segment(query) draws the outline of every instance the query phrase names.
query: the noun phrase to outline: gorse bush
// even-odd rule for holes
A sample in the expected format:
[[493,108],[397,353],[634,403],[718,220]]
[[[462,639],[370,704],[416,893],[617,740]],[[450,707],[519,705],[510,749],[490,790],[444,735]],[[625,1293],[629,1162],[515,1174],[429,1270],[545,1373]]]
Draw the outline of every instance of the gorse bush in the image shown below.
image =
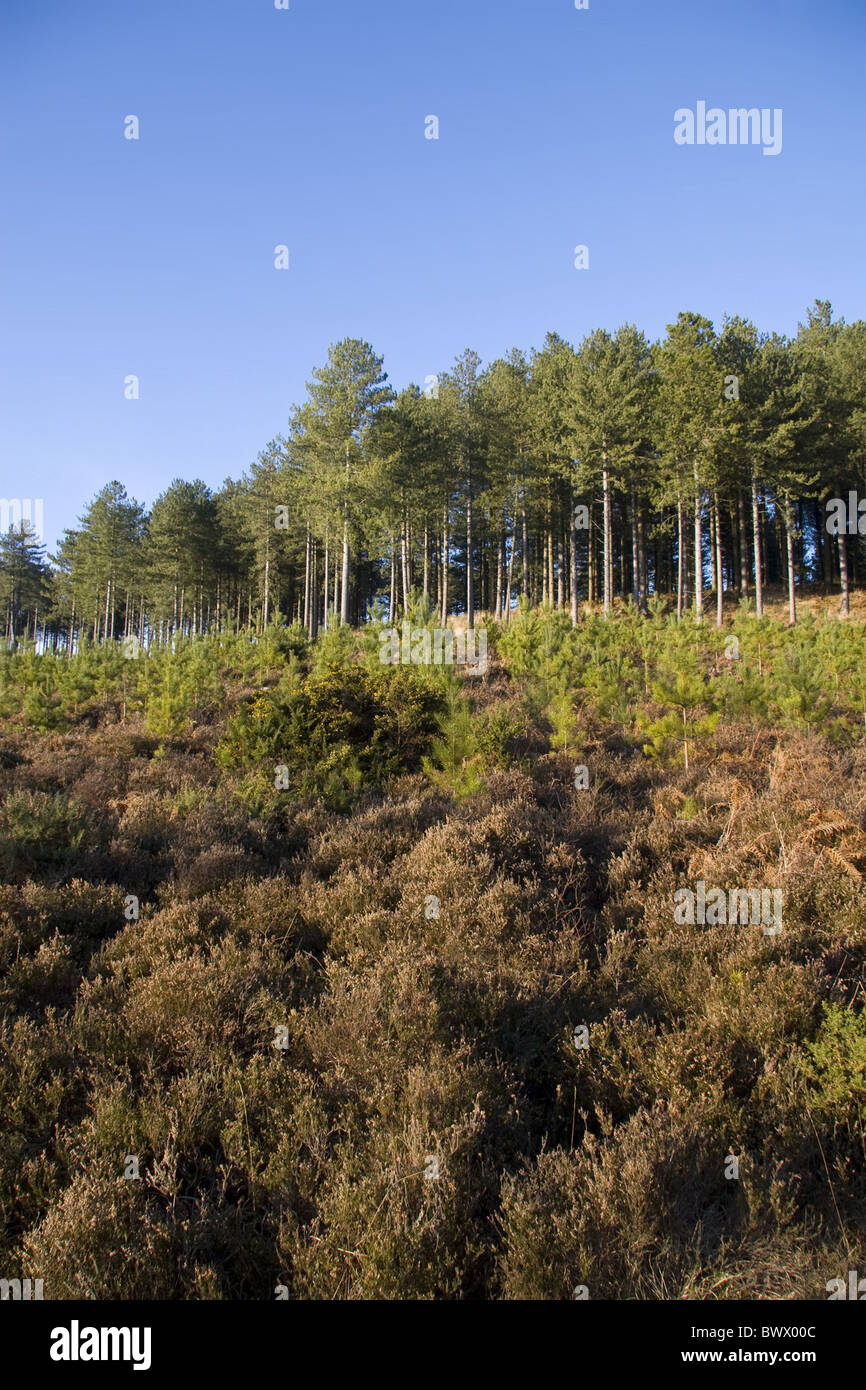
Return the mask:
[[224,768],[266,765],[272,777],[277,766],[287,768],[288,788],[301,797],[321,795],[330,808],[349,804],[362,787],[380,787],[389,777],[416,768],[433,732],[443,697],[429,678],[412,667],[385,668],[374,675],[364,666],[330,664],[289,688],[263,693],[243,706],[231,722],[216,752],[217,762]]
[[22,791],[11,793],[0,806],[0,860],[5,872],[12,873],[24,867],[42,864],[61,864],[74,858],[84,842],[89,826],[84,808],[64,795]]
[[862,1139],[866,1113],[866,1015],[833,1004],[825,1006],[823,1023],[818,1033],[807,1045],[803,1070],[810,1083],[812,1105],[835,1125],[849,1128]]

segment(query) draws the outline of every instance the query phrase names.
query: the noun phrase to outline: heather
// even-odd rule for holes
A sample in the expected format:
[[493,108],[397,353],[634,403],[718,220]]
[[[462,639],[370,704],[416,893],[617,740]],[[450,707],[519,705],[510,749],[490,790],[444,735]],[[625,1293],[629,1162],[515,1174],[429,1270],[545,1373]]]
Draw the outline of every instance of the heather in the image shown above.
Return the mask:
[[[323,650],[295,629],[194,640],[127,660],[111,644],[69,657],[7,652],[2,659],[0,850],[0,1200],[3,1268],[45,1278],[46,1297],[195,1299],[330,1298],[562,1299],[584,1285],[593,1299],[817,1298],[864,1255],[866,818],[862,617],[842,622],[817,602],[794,629],[745,605],[728,611],[723,629],[681,621],[656,600],[644,617],[631,606],[579,619],[523,604],[506,623],[488,622],[492,656],[484,676],[421,666],[381,667],[370,632],[338,629]],[[783,889],[784,929],[775,937],[754,926],[674,923],[674,890],[697,881]]]

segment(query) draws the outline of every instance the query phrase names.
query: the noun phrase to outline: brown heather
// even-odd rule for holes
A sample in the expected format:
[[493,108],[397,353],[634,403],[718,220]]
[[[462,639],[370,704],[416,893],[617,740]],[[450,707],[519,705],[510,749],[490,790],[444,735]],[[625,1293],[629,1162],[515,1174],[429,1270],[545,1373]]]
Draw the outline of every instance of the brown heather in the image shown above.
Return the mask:
[[[134,721],[37,736],[9,723],[2,736],[0,1027],[0,1266],[44,1278],[47,1298],[270,1299],[279,1283],[300,1299],[567,1299],[584,1283],[593,1299],[823,1299],[827,1280],[866,1263],[866,1059],[860,1026],[866,953],[866,747],[811,731],[726,721],[691,768],[654,761],[586,710],[580,717],[581,756],[552,751],[538,720],[513,745],[511,767],[487,767],[478,794],[453,798],[416,770],[397,776],[343,813],[251,786],[249,770],[220,771],[212,758],[225,718],[162,744]],[[757,927],[675,925],[673,891],[702,877],[709,884],[784,886],[784,933],[769,939]],[[496,662],[474,696],[476,712],[519,699],[519,686]],[[574,790],[574,762],[589,765],[590,790]],[[139,1156],[141,1180],[123,1177],[126,1155]],[[123,917],[128,894],[140,898],[140,920]],[[740,1179],[725,1178],[726,1155],[739,1156]],[[590,1048],[575,1047],[576,1025],[589,1026]],[[286,1050],[273,1046],[279,1025],[288,1029]]]

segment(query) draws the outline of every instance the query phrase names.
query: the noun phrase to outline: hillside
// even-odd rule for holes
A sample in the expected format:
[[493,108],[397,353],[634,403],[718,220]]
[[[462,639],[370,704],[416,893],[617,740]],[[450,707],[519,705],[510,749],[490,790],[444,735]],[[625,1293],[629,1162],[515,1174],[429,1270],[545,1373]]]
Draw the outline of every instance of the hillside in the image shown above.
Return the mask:
[[[838,600],[806,599],[796,629],[783,625],[783,595],[761,620],[745,605],[728,613],[724,629],[675,620],[662,605],[569,617],[523,606],[508,625],[488,622],[489,660],[484,675],[421,665],[382,666],[376,629],[332,631],[311,645],[301,627],[195,640],[126,661],[116,643],[68,657],[0,654],[0,1110],[1,1266],[45,1281],[45,1298],[180,1299],[825,1298],[827,1283],[857,1264],[866,1228],[866,1023],[863,983],[866,954],[866,604],[854,593],[850,621],[837,621]],[[778,892],[773,922],[677,921],[677,892]]]

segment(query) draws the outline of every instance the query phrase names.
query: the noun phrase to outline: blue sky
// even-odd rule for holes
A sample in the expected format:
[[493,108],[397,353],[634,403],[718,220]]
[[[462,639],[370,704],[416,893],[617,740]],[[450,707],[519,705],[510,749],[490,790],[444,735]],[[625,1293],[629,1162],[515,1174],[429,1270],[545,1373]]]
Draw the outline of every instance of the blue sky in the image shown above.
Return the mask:
[[[147,506],[176,475],[219,483],[240,474],[286,421],[330,343],[350,334],[373,342],[397,388],[446,368],[467,345],[489,360],[513,346],[540,346],[548,329],[575,341],[594,328],[631,321],[656,338],[681,308],[704,312],[719,325],[726,310],[790,334],[815,297],[830,299],[838,317],[866,318],[863,266],[866,16],[865,0],[591,1],[586,12],[563,0],[297,0],[280,12],[270,0],[2,0],[0,7],[0,497],[43,497],[49,549],[103,483],[118,477]],[[752,146],[681,147],[673,139],[675,110],[707,105],[783,109],[783,149],[775,158]],[[274,247],[290,247],[290,270],[274,269]],[[589,246],[589,270],[574,269],[575,245]],[[140,117],[140,140],[123,138],[128,114]],[[136,374],[141,398],[125,400],[124,380]],[[439,140],[424,139],[428,115],[440,119]]]

